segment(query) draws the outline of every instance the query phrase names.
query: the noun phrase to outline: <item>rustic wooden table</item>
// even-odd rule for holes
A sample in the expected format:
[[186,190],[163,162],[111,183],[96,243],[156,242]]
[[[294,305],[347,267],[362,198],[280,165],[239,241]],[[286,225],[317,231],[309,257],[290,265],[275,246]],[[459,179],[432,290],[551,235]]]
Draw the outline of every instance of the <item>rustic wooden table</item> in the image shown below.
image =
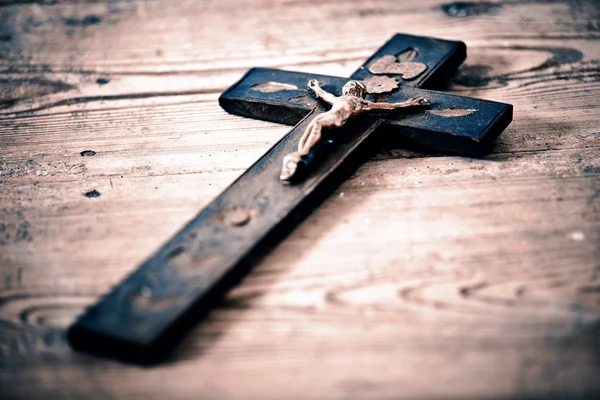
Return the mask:
[[[309,1],[258,0],[253,2],[134,0],[0,0],[0,398],[233,398],[242,399],[423,398],[593,398],[600,395],[600,118],[600,5],[595,1],[526,0],[462,3],[431,1]],[[226,114],[217,103],[218,95],[253,65],[346,76],[396,31],[465,41],[469,58],[446,89],[455,93],[515,104],[515,118],[490,155],[482,159],[428,155],[402,149],[378,153],[261,263],[223,304],[189,334],[168,363],[152,368],[130,366],[71,352],[64,339],[64,330],[74,317],[127,274],[277,141],[290,128]]]

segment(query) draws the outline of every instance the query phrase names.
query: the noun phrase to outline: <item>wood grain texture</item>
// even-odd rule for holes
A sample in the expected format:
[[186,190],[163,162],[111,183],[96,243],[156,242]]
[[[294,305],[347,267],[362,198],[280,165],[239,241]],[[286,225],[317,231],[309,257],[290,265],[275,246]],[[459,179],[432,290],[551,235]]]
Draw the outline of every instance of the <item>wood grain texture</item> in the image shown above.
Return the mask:
[[[600,104],[600,11],[596,1],[524,0],[450,4],[439,1],[331,1],[309,2],[264,0],[231,4],[215,1],[1,1],[0,9],[0,398],[227,398],[236,399],[327,398],[594,398],[600,396],[600,165],[598,111]],[[169,363],[153,369],[136,368],[73,353],[64,342],[64,329],[78,313],[127,274],[276,142],[290,128],[228,115],[218,107],[217,95],[251,67],[262,66],[341,76],[349,76],[374,49],[396,31],[466,41],[468,60],[447,88],[454,93],[509,103],[515,106],[514,120],[488,158],[478,159],[426,155],[400,149],[380,151],[266,258],[206,321],[192,332]],[[83,194],[95,189],[101,196],[88,199]],[[85,149],[97,152],[95,156],[80,156]]]

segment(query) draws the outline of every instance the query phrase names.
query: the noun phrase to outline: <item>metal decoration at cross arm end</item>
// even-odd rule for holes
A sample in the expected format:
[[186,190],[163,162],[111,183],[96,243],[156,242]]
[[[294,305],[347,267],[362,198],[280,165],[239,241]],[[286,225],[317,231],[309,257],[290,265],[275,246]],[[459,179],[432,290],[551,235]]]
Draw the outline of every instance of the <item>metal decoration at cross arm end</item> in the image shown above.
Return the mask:
[[403,79],[408,80],[415,78],[424,72],[427,68],[426,64],[420,62],[408,61],[400,61],[396,56],[390,55],[386,55],[371,62],[368,66],[369,71],[374,74],[384,74],[401,75]]

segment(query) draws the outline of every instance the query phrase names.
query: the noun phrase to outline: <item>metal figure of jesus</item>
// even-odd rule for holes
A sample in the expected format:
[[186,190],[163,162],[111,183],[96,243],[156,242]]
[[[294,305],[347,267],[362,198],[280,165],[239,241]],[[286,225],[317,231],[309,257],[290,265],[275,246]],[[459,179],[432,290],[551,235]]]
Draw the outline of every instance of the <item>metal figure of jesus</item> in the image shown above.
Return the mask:
[[297,151],[284,156],[280,180],[285,183],[289,182],[296,172],[299,164],[310,152],[313,147],[321,140],[323,129],[341,128],[352,116],[375,110],[393,110],[410,107],[426,106],[430,104],[429,100],[423,97],[400,103],[378,103],[365,100],[366,88],[362,82],[353,80],[346,83],[342,89],[343,95],[338,97],[322,89],[317,80],[312,79],[308,81],[308,88],[312,90],[317,97],[332,105],[330,110],[316,116],[307,127],[299,142]]

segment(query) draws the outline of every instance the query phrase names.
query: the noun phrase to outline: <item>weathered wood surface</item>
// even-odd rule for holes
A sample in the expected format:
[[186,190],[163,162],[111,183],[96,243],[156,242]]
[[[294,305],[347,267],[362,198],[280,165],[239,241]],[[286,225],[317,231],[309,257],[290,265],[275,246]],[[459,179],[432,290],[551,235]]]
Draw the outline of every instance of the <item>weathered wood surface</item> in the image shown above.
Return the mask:
[[[600,10],[596,1],[509,1],[484,4],[450,4],[437,1],[327,2],[260,1],[232,5],[224,2],[110,1],[0,1],[0,398],[411,398],[594,398],[600,394],[600,136],[598,114],[600,103]],[[511,103],[515,106],[514,120],[490,156],[480,159],[423,155],[400,149],[378,153],[275,250],[271,252],[214,313],[187,338],[170,363],[152,369],[137,368],[73,353],[64,342],[64,329],[81,310],[125,276],[284,134],[290,128],[228,115],[217,104],[218,94],[254,65],[347,76],[376,48],[396,31],[465,41],[469,48],[466,64],[448,87],[454,93]],[[88,198],[82,194],[95,189],[101,196]],[[80,156],[85,149],[97,152],[95,156]]]

